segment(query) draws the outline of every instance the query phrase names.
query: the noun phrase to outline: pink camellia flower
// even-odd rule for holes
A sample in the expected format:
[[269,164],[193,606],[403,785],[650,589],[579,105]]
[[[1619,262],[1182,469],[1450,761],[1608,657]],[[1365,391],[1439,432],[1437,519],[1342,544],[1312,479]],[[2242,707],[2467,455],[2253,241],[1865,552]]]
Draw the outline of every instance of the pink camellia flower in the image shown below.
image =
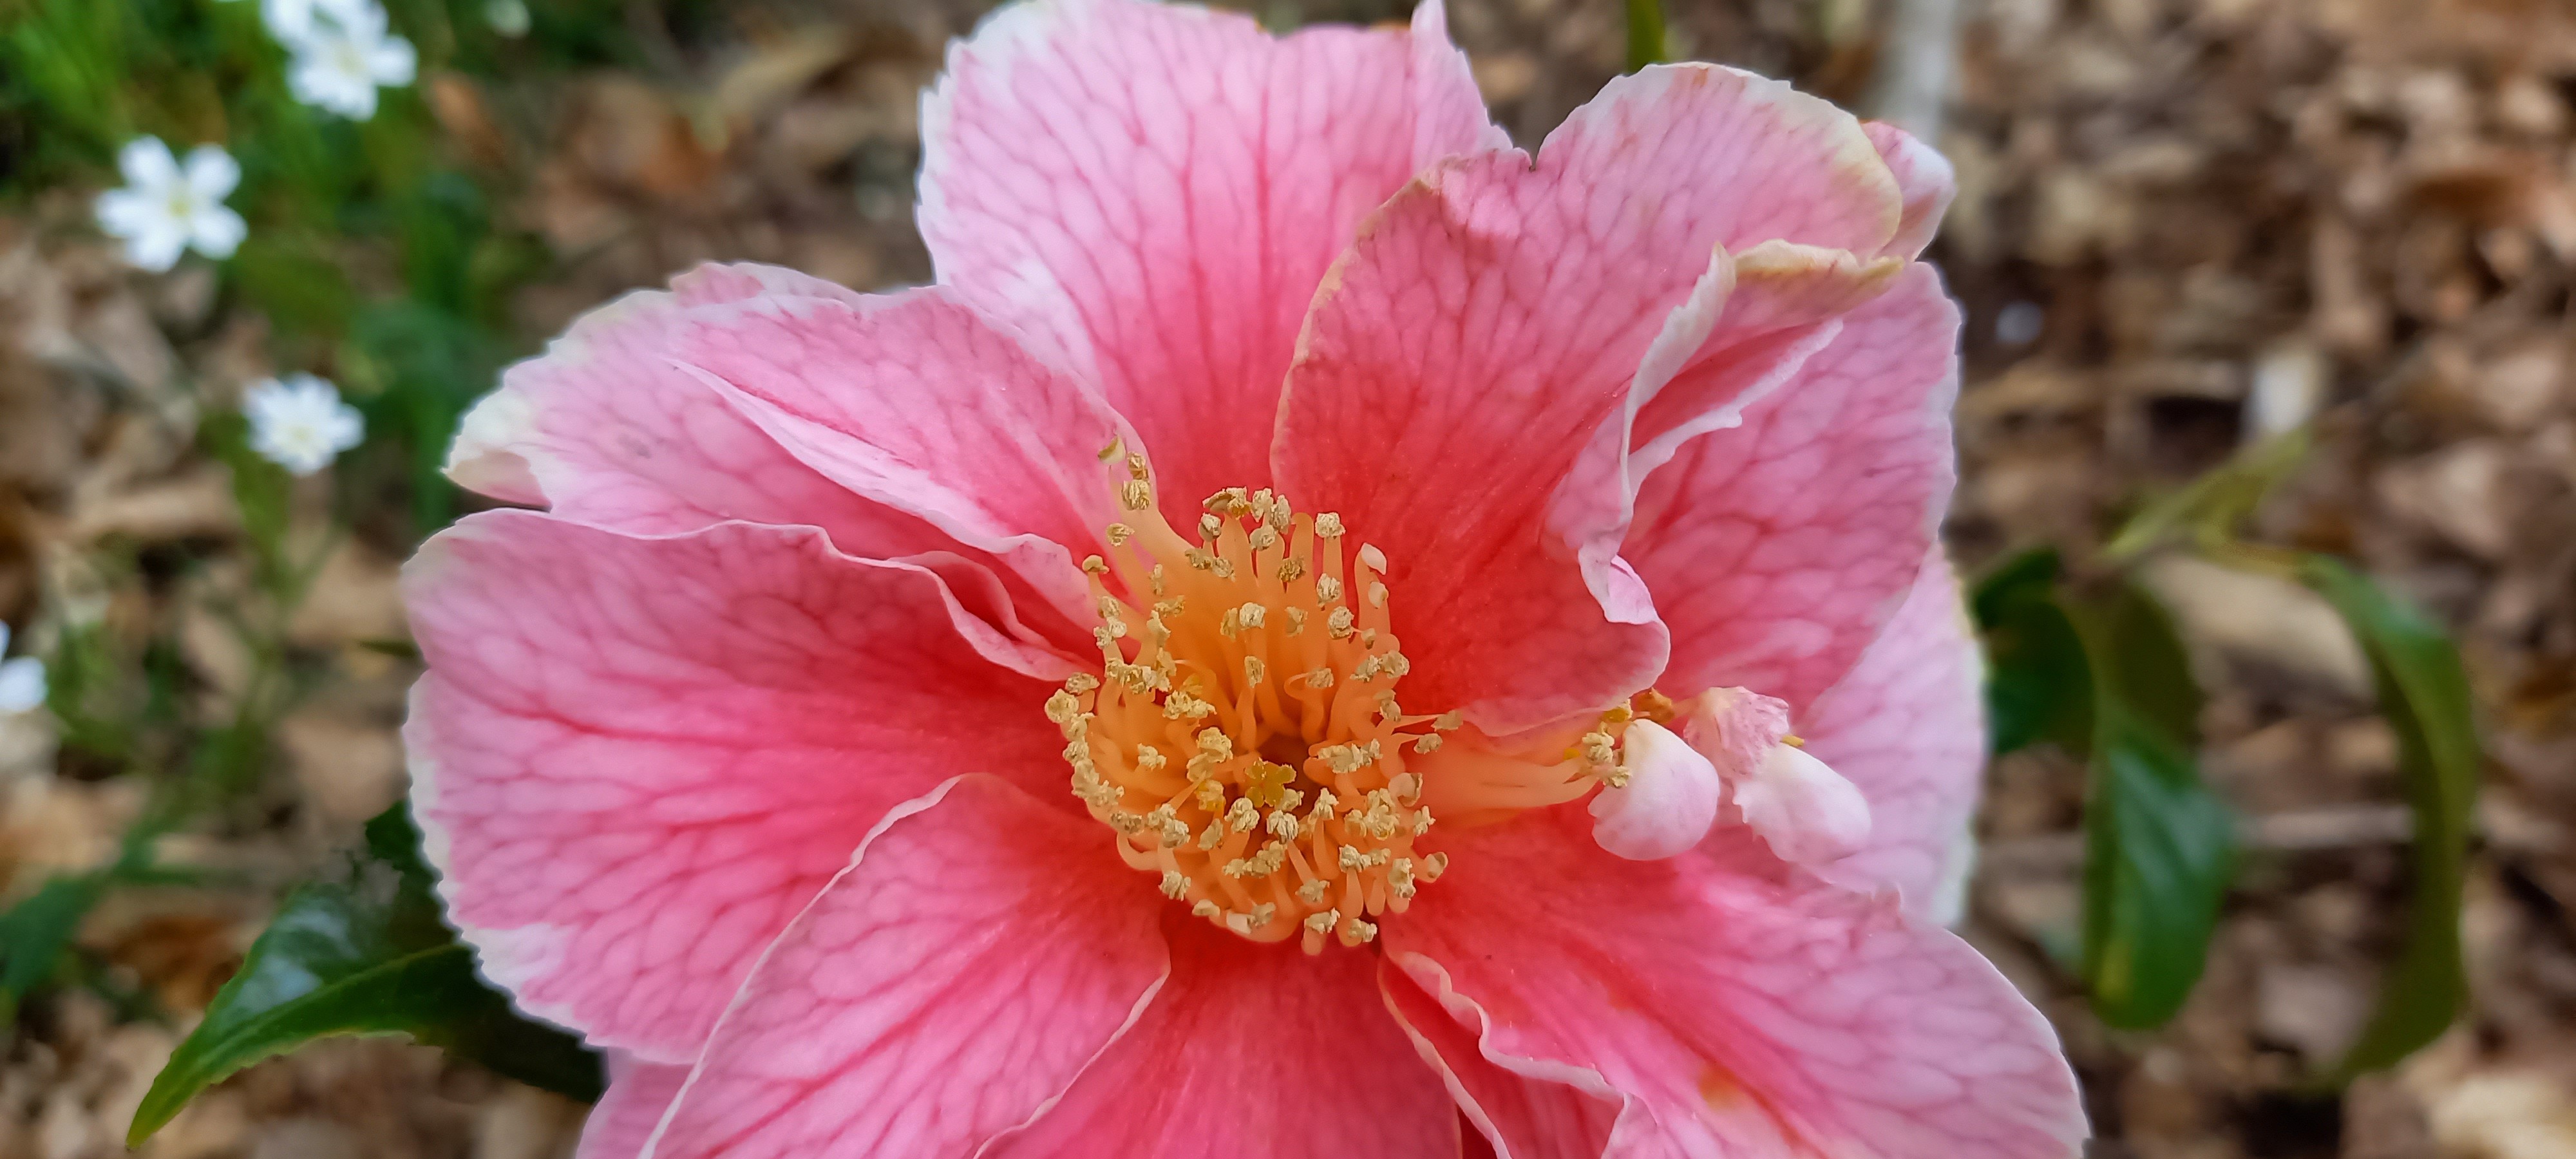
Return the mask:
[[924,106],[920,222],[939,275],[932,287],[868,296],[769,266],[708,267],[589,315],[468,416],[450,467],[459,483],[528,509],[476,514],[430,541],[405,576],[427,662],[407,728],[417,807],[453,918],[520,1004],[611,1051],[614,1083],[584,1135],[583,1156],[1408,1156],[2065,1157],[2084,1133],[2071,1073],[2041,1016],[1942,922],[1953,912],[1983,747],[1976,656],[1933,531],[1951,486],[1956,310],[1918,254],[1951,192],[1946,164],[1912,139],[1740,71],[1685,64],[1619,79],[1527,155],[1491,126],[1433,0],[1403,29],[1324,28],[1273,39],[1239,16],[1124,0],[1039,0],[1004,10],[958,47]]

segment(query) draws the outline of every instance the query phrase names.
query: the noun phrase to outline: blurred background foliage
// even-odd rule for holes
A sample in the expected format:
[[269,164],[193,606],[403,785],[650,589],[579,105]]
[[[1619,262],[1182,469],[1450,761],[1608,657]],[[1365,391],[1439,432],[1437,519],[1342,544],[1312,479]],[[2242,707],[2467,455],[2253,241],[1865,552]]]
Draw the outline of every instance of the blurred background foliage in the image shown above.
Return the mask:
[[[2576,1154],[2576,1057],[2524,1045],[2576,1023],[2569,834],[2542,766],[2566,753],[2571,556],[2478,521],[2471,449],[2506,442],[2568,457],[2563,320],[2576,217],[2563,193],[2576,30],[2509,4],[2446,5],[2448,35],[2409,38],[2416,6],[2183,0],[1457,1],[1451,19],[1501,120],[1526,146],[1618,69],[1656,58],[1718,58],[1914,124],[1928,58],[1964,195],[1934,256],[1968,307],[1963,486],[1950,531],[1988,647],[1996,761],[1967,931],[2060,1025],[2111,1153],[2155,1156]],[[296,102],[257,0],[0,0],[0,609],[50,669],[45,710],[0,723],[0,1159],[114,1154],[130,1132],[155,1155],[559,1153],[598,1083],[596,1062],[555,1031],[516,1020],[441,926],[398,791],[400,691],[417,667],[391,593],[392,565],[470,503],[436,473],[463,409],[578,312],[703,259],[779,260],[866,289],[928,278],[909,220],[914,95],[980,1],[719,4],[713,0],[392,0],[392,26],[419,50],[419,78],[356,122]],[[153,278],[120,270],[87,211],[134,135],[229,149],[249,237],[232,256]],[[295,370],[325,375],[365,414],[368,438],[324,475],[299,480],[253,452],[236,401],[245,379]],[[2544,401],[2462,420],[2424,399],[2541,349]],[[1401,18],[1392,0],[1255,6],[1270,25]],[[2480,716],[2511,724],[2506,804],[2481,806]],[[2514,509],[2540,527],[2567,524],[2563,484]],[[337,1038],[389,1033],[448,1048],[464,1062]],[[2538,584],[2520,621],[2493,631],[2498,599]],[[2466,667],[2445,626],[2481,631]]]

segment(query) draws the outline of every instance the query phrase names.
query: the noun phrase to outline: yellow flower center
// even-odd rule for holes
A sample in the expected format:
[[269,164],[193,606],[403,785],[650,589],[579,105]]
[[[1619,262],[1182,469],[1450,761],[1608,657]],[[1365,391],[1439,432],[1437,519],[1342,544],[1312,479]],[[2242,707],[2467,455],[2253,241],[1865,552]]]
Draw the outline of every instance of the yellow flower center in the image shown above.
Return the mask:
[[1422,886],[1441,877],[1447,858],[1415,847],[1450,808],[1473,820],[1580,797],[1595,779],[1617,779],[1617,735],[1628,716],[1624,704],[1568,746],[1563,736],[1503,753],[1466,729],[1469,744],[1443,747],[1459,717],[1406,712],[1397,689],[1410,664],[1389,626],[1385,558],[1373,545],[1350,546],[1338,515],[1298,513],[1272,492],[1231,488],[1208,498],[1191,543],[1160,515],[1142,456],[1128,456],[1119,500],[1128,517],[1106,528],[1107,553],[1083,561],[1098,609],[1102,672],[1074,676],[1045,708],[1066,736],[1073,794],[1115,834],[1115,848],[1131,867],[1157,875],[1162,892],[1205,919],[1257,942],[1296,939],[1312,954],[1332,939],[1351,947],[1374,939],[1379,915],[1404,912]]

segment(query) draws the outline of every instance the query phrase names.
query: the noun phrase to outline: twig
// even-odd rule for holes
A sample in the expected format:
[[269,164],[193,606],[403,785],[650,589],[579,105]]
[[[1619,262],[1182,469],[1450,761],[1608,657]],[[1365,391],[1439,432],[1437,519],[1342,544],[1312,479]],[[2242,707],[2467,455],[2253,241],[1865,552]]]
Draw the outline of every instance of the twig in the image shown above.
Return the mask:
[[1866,115],[1896,125],[1928,143],[1937,145],[1956,62],[1959,18],[1959,0],[1892,0],[1876,72],[1861,104]]

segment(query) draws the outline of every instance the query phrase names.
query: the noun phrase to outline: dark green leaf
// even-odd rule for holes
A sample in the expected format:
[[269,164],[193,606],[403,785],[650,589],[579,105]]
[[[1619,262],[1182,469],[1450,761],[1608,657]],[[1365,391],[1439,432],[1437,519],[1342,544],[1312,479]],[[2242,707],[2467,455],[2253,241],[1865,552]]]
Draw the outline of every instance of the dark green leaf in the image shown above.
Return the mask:
[[2138,1029],[2160,1025],[2178,1010],[2203,970],[2209,940],[2234,867],[2232,813],[2201,783],[2196,765],[2200,695],[2181,642],[2164,610],[2135,585],[2124,585],[2105,606],[2085,609],[2080,617],[2094,674],[2092,759],[2085,824],[2083,971],[2096,1013],[2111,1025]]
[[2000,756],[2046,737],[2079,756],[2089,750],[2090,678],[2081,641],[2055,594],[2060,567],[2055,549],[2037,548],[2012,557],[1988,573],[1972,593],[1971,606],[1984,639],[1988,658],[1987,698],[1992,730],[1992,751]]
[[598,1062],[574,1037],[522,1019],[476,975],[471,952],[444,926],[407,812],[399,805],[368,824],[368,850],[352,857],[341,874],[297,888],[250,950],[240,971],[219,991],[198,1028],[180,1045],[143,1099],[129,1133],[129,1143],[140,1144],[199,1092],[252,1063],[289,1051],[317,1038],[353,1034],[405,1034],[470,1058],[519,1080],[582,1099],[595,1099],[602,1085]]
[[2437,625],[2334,559],[2313,555],[2302,560],[2300,578],[2336,608],[2358,639],[2373,668],[2381,709],[2399,738],[2399,772],[2414,818],[2414,882],[2405,947],[2386,981],[2378,1007],[2334,1076],[2340,1079],[2391,1065],[2442,1034],[2465,1006],[2466,988],[2459,927],[2464,866],[2481,758],[2467,682],[2456,649]]
[[2190,751],[2151,720],[2119,700],[2106,699],[2097,705],[2096,750],[2085,817],[2087,845],[2084,873],[2084,974],[2095,1011],[2111,1026],[2150,1028],[2172,1018],[2198,978],[2235,858],[2231,812],[2200,783]]
[[50,979],[83,918],[103,894],[107,878],[99,872],[54,878],[0,917],[0,1028],[13,1022],[17,1005],[29,992]]

